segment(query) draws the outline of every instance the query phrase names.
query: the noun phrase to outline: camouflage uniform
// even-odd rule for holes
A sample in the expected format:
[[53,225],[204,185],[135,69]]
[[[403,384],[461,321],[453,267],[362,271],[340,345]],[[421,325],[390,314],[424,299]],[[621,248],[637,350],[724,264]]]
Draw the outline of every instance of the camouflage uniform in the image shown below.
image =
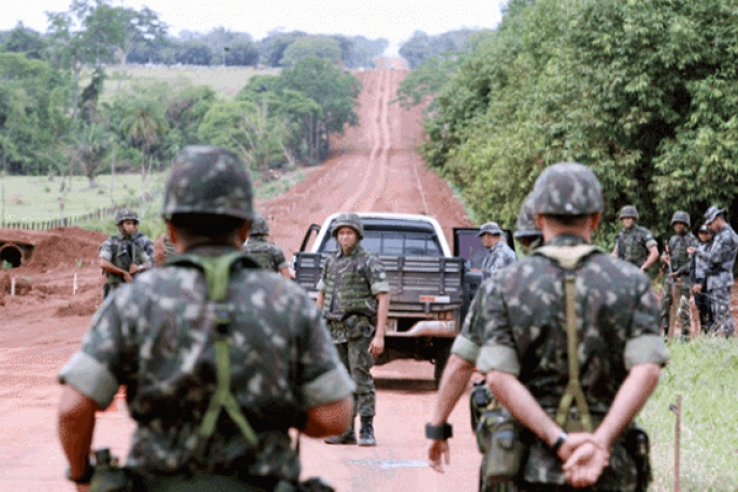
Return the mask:
[[[568,365],[564,284],[566,275],[574,274],[578,325],[580,379],[592,418],[598,424],[609,409],[617,392],[632,366],[645,363],[665,364],[666,354],[659,330],[657,301],[647,275],[588,245],[581,236],[559,235],[482,286],[471,317],[474,331],[484,331],[484,341],[476,366],[483,374],[493,370],[515,375],[553,419],[569,380]],[[536,184],[536,212],[546,214],[587,215],[603,209],[600,184],[592,172],[578,164],[559,164],[546,169]],[[521,490],[562,490],[568,487],[559,458],[543,441],[533,437],[516,483]],[[637,471],[635,461],[625,450],[621,438],[613,448],[609,465],[591,490],[631,492],[636,491]]]
[[[730,310],[731,289],[733,285],[733,269],[738,249],[738,237],[730,225],[726,223],[722,229],[716,232],[709,250],[708,254],[697,252],[697,256],[706,262],[708,268],[707,285],[707,293],[712,304],[712,311],[714,322],[711,328],[712,333],[721,333],[727,336],[732,336],[734,331],[733,319]],[[712,222],[713,218],[707,223]]]
[[354,250],[345,255],[341,248],[329,256],[325,264],[317,289],[324,293],[323,316],[328,320],[330,333],[345,366],[349,371],[356,386],[355,398],[356,404],[356,412],[363,417],[371,417],[375,416],[376,402],[374,380],[370,370],[374,364],[374,360],[367,350],[375,332],[377,308],[376,294],[390,293],[390,285],[387,280],[384,267],[377,257],[357,244]]
[[[217,310],[208,294],[216,285],[209,286],[201,270],[191,265],[172,264],[145,272],[107,298],[95,316],[81,348],[61,371],[59,379],[95,401],[101,409],[109,406],[120,385],[125,385],[129,414],[138,422],[126,463],[155,488],[143,490],[167,490],[188,477],[227,481],[231,490],[244,490],[245,484],[271,491],[279,480],[297,481],[300,472],[299,459],[291,444],[288,428],[303,426],[306,410],[347,398],[354,388],[334,349],[318,309],[301,288],[273,273],[261,269],[245,255],[230,266],[225,303],[228,309],[227,330],[222,330],[223,310]],[[195,213],[224,215],[247,220],[251,212],[251,192],[249,172],[236,156],[224,150],[207,147],[187,147],[175,163],[165,194],[164,215]],[[215,420],[215,432],[205,442],[198,434],[219,382],[215,347],[216,331],[227,336],[231,394],[258,438],[253,445],[226,411]],[[238,251],[230,246],[201,244],[191,247],[186,253],[205,263]]]
[[[127,239],[122,233],[118,233],[105,241],[100,248],[100,258],[109,261],[118,268],[128,271],[131,264],[141,265],[147,262],[150,266],[153,262],[153,256],[149,256],[145,250],[143,241],[134,241],[135,236]],[[118,287],[122,283],[124,283],[123,276],[108,272],[105,272],[107,279],[105,293],[107,294]]]
[[488,280],[500,269],[516,261],[516,256],[514,252],[508,245],[504,233],[495,222],[489,222],[481,225],[480,232],[476,235],[480,236],[487,234],[500,236],[500,240],[493,246],[489,249],[488,253],[484,258],[481,265],[482,275],[482,281]]
[[[678,274],[678,277],[681,281],[678,294],[679,298],[678,302],[680,306],[678,313],[681,324],[682,335],[687,335],[690,322],[688,304],[691,291],[690,275],[691,271],[691,259],[687,252],[687,247],[699,247],[699,242],[693,234],[685,230],[683,235],[676,234],[670,238],[668,245],[670,253],[671,271]],[[661,312],[661,326],[664,333],[668,333],[670,312],[673,301],[671,286],[675,280],[669,278],[665,283],[662,291]]]
[[153,267],[153,262],[155,255],[154,247],[153,243],[150,238],[139,231],[138,231],[131,237],[131,241],[138,245],[139,248],[143,249],[143,250],[151,261],[150,265]]
[[176,254],[176,250],[173,243],[169,240],[168,236],[165,235],[163,241],[164,242],[165,260],[174,257]]
[[[697,252],[693,258],[694,266],[691,272],[691,285],[701,285],[703,291],[694,294],[695,303],[699,312],[701,329],[703,333],[709,332],[713,321],[710,298],[707,293],[707,279],[708,267],[706,259],[712,246],[712,237],[708,241],[699,243],[697,247]],[[702,227],[709,229],[706,225]],[[713,232],[710,232],[711,237]]]
[[652,233],[644,227],[635,224],[631,229],[623,229],[616,238],[618,257],[640,268],[646,261],[649,255],[649,249],[657,244]]
[[264,236],[250,236],[244,247],[243,251],[255,260],[262,268],[277,272],[289,266],[281,249],[276,245],[266,240]]

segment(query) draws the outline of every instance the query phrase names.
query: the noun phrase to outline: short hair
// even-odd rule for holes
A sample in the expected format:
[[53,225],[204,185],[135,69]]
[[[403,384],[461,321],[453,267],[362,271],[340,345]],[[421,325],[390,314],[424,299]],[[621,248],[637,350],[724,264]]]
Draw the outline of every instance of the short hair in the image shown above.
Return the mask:
[[247,221],[241,218],[224,215],[190,213],[172,214],[170,222],[175,227],[179,236],[185,244],[189,243],[196,239],[206,239],[210,242],[218,244],[231,242],[238,237],[239,231]]
[[561,226],[570,227],[584,226],[586,220],[590,218],[593,214],[572,215],[554,214],[545,214],[545,217],[555,223]]

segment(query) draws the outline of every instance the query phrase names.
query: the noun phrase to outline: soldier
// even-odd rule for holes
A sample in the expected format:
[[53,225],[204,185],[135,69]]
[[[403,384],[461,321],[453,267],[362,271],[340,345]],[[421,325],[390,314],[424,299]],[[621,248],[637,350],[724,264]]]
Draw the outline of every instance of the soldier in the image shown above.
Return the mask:
[[497,223],[493,222],[489,222],[482,225],[478,234],[481,239],[484,246],[488,249],[488,253],[485,257],[482,263],[482,281],[488,280],[500,269],[516,261],[516,256],[512,249],[508,246],[507,242],[504,238],[504,234]]
[[243,251],[252,257],[263,268],[280,273],[285,279],[290,279],[289,266],[281,249],[275,244],[268,241],[269,227],[265,219],[260,214],[255,214],[253,222],[252,220],[249,238],[244,245]]
[[[430,440],[428,447],[428,459],[431,467],[438,472],[443,472],[442,460],[449,464],[450,449],[447,440],[451,432],[451,427],[447,420],[463,393],[475,369],[476,360],[483,342],[483,326],[473,319],[480,315],[474,298],[460,334],[456,338],[452,347],[450,356],[441,381],[431,422],[427,426],[428,432],[427,436]],[[536,248],[542,236],[534,221],[532,206],[533,195],[529,194],[522,206],[517,221],[514,236],[526,244],[526,247]],[[482,468],[480,471],[479,492],[507,491],[512,492],[514,485],[510,483],[494,484],[485,481]]]
[[104,287],[104,298],[122,283],[132,281],[133,276],[153,266],[153,244],[149,253],[146,241],[147,237],[138,232],[139,217],[132,209],[120,209],[116,215],[116,223],[119,232],[106,240],[100,248],[100,265],[107,277],[107,281]]
[[636,224],[639,217],[637,210],[634,206],[626,206],[621,209],[620,218],[624,228],[616,238],[616,244],[611,256],[617,257],[633,264],[645,272],[658,258],[658,247],[652,233],[647,229]]
[[[327,259],[317,286],[318,292],[317,304],[328,323],[332,338],[340,357],[355,383],[355,408],[360,417],[361,425],[358,444],[362,446],[376,446],[373,423],[376,406],[374,379],[370,371],[375,359],[384,351],[384,340],[389,304],[390,285],[387,280],[384,267],[375,255],[361,247],[360,242],[364,237],[363,225],[359,216],[351,213],[339,214],[333,223],[331,233],[341,247]],[[353,421],[345,433],[326,439],[327,444],[357,444]]]
[[[676,211],[672,217],[671,224],[676,234],[670,238],[664,252],[661,257],[661,261],[668,266],[669,274],[662,291],[661,314],[661,325],[663,334],[669,333],[670,312],[673,302],[677,302],[679,306],[678,315],[681,322],[681,334],[684,339],[688,337],[690,324],[688,307],[691,289],[690,278],[692,260],[686,250],[691,247],[697,247],[698,241],[688,229],[690,225],[690,215],[684,211]],[[677,299],[673,298],[672,288],[676,284],[679,290]]]
[[707,275],[708,267],[706,259],[708,257],[711,246],[714,233],[708,226],[703,224],[698,231],[698,237],[700,242],[696,249],[696,253],[692,255],[693,267],[691,270],[691,284],[696,306],[699,312],[701,331],[704,333],[708,333],[713,322],[710,299],[707,294]]
[[[67,477],[78,484],[78,491],[86,490],[92,470],[88,457],[97,410],[107,408],[121,385],[126,387],[128,411],[137,424],[125,468],[127,484],[114,490],[161,491],[221,491],[286,490],[299,479],[299,458],[292,446],[288,430],[293,427],[310,436],[321,437],[343,432],[351,418],[353,385],[339,360],[317,308],[301,288],[258,265],[240,252],[253,213],[251,178],[243,162],[229,151],[210,147],[187,147],[176,160],[165,189],[163,213],[169,236],[180,255],[164,267],[153,269],[120,288],[102,304],[81,347],[58,375],[63,387],[59,409],[59,437],[69,463]],[[110,470],[97,470],[93,482],[106,482]]]
[[482,287],[475,307],[480,314],[475,318],[484,332],[484,343],[477,360],[477,368],[485,374],[490,390],[531,435],[521,441],[521,466],[515,482],[520,491],[562,491],[593,486],[590,490],[630,492],[647,489],[646,455],[625,450],[626,437],[642,441],[646,437],[632,428],[632,420],[657,385],[661,369],[667,359],[663,340],[659,332],[658,305],[648,277],[633,267],[616,260],[589,244],[592,232],[598,228],[603,201],[600,183],[590,169],[575,163],[560,163],[547,168],[539,177],[534,188],[536,220],[546,242],[530,256],[507,268]]
[[[707,293],[711,303],[714,322],[711,328],[711,333],[721,334],[730,338],[734,332],[733,320],[730,310],[730,291],[733,284],[733,269],[738,249],[738,237],[732,227],[727,222],[725,216],[726,211],[715,206],[710,206],[705,214],[705,223],[715,234],[712,245],[707,255],[693,247],[687,250],[707,263]],[[701,292],[700,287],[695,292]]]

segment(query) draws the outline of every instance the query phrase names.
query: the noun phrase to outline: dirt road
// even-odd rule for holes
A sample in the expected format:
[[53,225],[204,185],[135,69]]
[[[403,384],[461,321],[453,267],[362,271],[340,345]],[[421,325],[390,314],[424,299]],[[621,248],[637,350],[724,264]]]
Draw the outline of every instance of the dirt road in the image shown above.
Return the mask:
[[[97,247],[105,237],[72,228],[36,236],[37,245],[30,262],[0,278],[0,293],[8,292],[11,278],[31,284],[32,289],[22,295],[0,297],[0,489],[4,492],[54,492],[75,490],[63,477],[65,461],[56,436],[56,408],[60,390],[54,377],[78,347],[99,301],[102,282],[96,258]],[[260,211],[268,218],[273,238],[289,256],[298,249],[306,228],[337,211],[373,211],[423,213],[437,217],[449,239],[453,225],[469,225],[463,210],[443,180],[425,168],[414,149],[422,137],[419,110],[406,111],[390,103],[405,72],[396,69],[358,73],[365,87],[360,96],[360,127],[348,129],[345,136],[335,141],[336,156],[319,166],[306,170],[307,179],[280,197],[257,204]],[[304,476],[323,476],[340,491],[420,491],[475,490],[479,459],[469,427],[467,403],[463,400],[449,420],[455,425],[450,469],[441,476],[426,467],[423,425],[429,418],[435,397],[432,387],[432,366],[426,363],[396,362],[374,369],[378,386],[377,448],[330,447],[319,441],[302,438]],[[125,456],[133,424],[127,416],[124,403],[120,400],[99,415],[93,447],[110,446],[118,456]]]

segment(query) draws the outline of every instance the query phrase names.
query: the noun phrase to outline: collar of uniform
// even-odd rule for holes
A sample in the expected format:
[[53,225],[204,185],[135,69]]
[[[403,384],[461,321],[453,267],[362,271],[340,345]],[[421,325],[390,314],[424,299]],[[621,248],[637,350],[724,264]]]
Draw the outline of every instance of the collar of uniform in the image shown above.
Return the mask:
[[557,236],[535,251],[534,254],[546,257],[555,261],[560,264],[563,268],[570,269],[575,268],[582,259],[599,250],[598,248],[589,244],[580,236],[564,234]]
[[558,247],[563,246],[576,246],[584,244],[588,244],[586,240],[582,237],[577,235],[571,234],[561,234],[545,242],[544,246],[554,246]]
[[229,253],[239,251],[239,250],[230,246],[222,245],[197,245],[187,250],[184,254],[192,254],[204,257],[211,257],[220,256]]
[[356,256],[362,249],[362,247],[358,243],[355,248],[349,253],[348,254],[344,254],[343,250],[339,245],[338,253],[338,257],[345,257]]

